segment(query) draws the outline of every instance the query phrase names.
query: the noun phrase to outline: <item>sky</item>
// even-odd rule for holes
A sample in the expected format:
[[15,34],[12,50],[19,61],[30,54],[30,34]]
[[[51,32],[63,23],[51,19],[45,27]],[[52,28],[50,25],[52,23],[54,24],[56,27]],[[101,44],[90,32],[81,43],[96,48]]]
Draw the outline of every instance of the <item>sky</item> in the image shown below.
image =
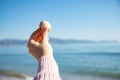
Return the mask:
[[36,30],[39,26],[40,21],[44,20],[48,20],[51,24],[52,25],[52,29],[49,35],[49,37],[64,39],[68,39],[87,40],[116,40],[120,41],[120,0],[0,0],[0,40],[3,39],[22,39],[20,40],[28,39],[32,32]]

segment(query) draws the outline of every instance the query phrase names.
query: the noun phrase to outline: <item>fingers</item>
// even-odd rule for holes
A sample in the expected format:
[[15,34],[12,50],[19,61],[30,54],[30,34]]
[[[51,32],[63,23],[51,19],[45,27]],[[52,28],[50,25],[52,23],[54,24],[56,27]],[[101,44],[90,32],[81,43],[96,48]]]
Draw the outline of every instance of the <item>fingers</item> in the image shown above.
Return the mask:
[[35,39],[38,34],[39,36],[39,29],[38,29],[32,33],[28,42],[28,46],[27,44],[28,48],[32,45],[37,45],[39,44],[35,42]]
[[30,40],[27,45],[28,49],[31,49],[39,46],[41,44],[38,42],[33,41],[35,40]]
[[37,47],[37,45],[38,47],[40,43],[35,41],[36,40],[32,40],[31,39],[30,44]]
[[36,36],[37,36],[41,33],[39,33],[40,29],[36,29],[38,30],[34,31],[30,37],[30,40],[35,40]]
[[42,34],[42,30],[43,29],[39,28],[39,33],[36,34],[35,39],[36,42],[41,42],[43,37]]

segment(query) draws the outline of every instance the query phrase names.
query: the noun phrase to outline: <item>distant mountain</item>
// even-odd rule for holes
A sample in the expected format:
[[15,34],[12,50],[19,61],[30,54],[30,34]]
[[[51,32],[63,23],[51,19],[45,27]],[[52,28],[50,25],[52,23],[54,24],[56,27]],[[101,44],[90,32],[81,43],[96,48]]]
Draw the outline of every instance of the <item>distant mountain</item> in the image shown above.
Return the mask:
[[94,43],[98,41],[86,40],[80,40],[68,39],[64,40],[66,39],[60,39],[54,38],[50,38],[50,42],[55,43],[61,43],[59,44],[68,43]]
[[[55,38],[50,38],[50,43],[57,44],[63,44],[76,43],[106,43],[117,42],[119,41],[106,41],[104,40],[100,41],[86,40],[81,40],[67,39],[67,40]],[[11,39],[3,39],[5,40],[0,40],[0,46],[5,46],[18,45],[26,45],[27,44],[27,40]]]
[[3,39],[5,40],[0,40],[0,46],[5,46],[18,45],[25,45],[27,42],[27,40],[23,40],[13,39]]

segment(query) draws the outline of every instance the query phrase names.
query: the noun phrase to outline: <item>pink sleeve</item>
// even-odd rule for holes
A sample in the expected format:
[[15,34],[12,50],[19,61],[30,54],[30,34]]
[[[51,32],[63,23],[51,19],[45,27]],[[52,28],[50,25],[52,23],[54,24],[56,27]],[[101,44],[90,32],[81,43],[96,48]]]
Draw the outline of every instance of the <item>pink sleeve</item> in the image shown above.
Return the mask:
[[38,70],[38,72],[35,78],[33,79],[36,80],[61,80],[59,73],[58,65],[57,64],[53,56],[42,56],[39,61]]

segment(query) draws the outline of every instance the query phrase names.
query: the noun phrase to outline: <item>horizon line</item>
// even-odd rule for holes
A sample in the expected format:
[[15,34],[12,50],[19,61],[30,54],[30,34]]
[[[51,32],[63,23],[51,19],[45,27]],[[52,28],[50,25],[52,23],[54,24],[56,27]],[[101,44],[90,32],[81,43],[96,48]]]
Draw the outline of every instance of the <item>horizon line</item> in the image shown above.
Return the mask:
[[[63,38],[59,38],[53,37],[49,37],[49,39],[53,39],[66,40],[71,40],[82,41],[80,40],[85,41],[97,41],[97,42],[101,41],[105,42],[103,41],[109,41],[116,42],[120,42],[120,40],[109,40],[103,39],[99,40],[91,39],[78,39],[66,38],[67,39]],[[15,38],[2,38],[4,39],[0,39],[0,41],[5,40],[27,40],[29,39],[25,39]]]

